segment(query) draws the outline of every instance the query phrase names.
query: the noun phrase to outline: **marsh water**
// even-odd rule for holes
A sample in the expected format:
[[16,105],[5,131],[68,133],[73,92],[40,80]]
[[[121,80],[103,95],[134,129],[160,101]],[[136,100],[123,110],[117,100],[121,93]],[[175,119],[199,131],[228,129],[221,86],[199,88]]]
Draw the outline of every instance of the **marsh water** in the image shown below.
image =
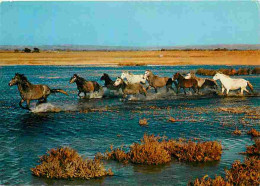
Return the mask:
[[[87,100],[77,98],[76,84],[69,84],[70,77],[75,73],[89,80],[94,80],[103,85],[100,78],[103,73],[108,73],[113,80],[124,70],[128,70],[136,74],[143,74],[147,68],[161,76],[171,76],[178,71],[184,71],[195,70],[199,68],[206,68],[215,69],[232,67],[218,66],[155,66],[133,67],[102,67],[80,66],[9,66],[0,68],[0,148],[0,184],[21,184],[40,185],[44,184],[93,185],[99,184],[110,185],[118,184],[123,185],[184,185],[198,177],[202,177],[206,174],[210,176],[219,175],[224,175],[224,169],[230,167],[234,160],[243,160],[244,156],[239,153],[245,151],[246,145],[251,145],[254,141],[245,133],[252,127],[259,130],[259,117],[246,117],[244,113],[237,114],[218,111],[218,108],[242,108],[254,111],[259,111],[259,96],[237,96],[235,91],[232,96],[227,97],[215,95],[206,90],[200,95],[193,95],[190,90],[186,97],[182,92],[179,96],[171,92],[166,94],[163,88],[156,95],[153,90],[149,90],[147,98],[142,96],[132,97],[125,99],[115,96],[105,90],[106,98]],[[38,164],[39,156],[45,154],[49,149],[64,146],[68,146],[76,150],[85,157],[93,158],[97,152],[105,152],[112,144],[116,147],[127,146],[141,139],[144,133],[165,135],[171,138],[183,138],[192,139],[197,138],[202,141],[213,140],[220,141],[223,147],[223,153],[220,161],[211,163],[202,163],[198,164],[173,161],[167,165],[159,166],[145,166],[129,164],[125,165],[111,161],[104,162],[106,168],[113,168],[114,176],[91,180],[54,180],[35,177],[31,174],[30,169]],[[34,101],[31,106],[34,112],[21,109],[18,104],[20,100],[20,96],[16,86],[9,87],[8,83],[16,72],[24,73],[32,84],[46,84],[53,88],[62,88],[68,92],[69,96],[58,94],[49,96],[48,103],[39,108]],[[260,75],[255,75],[241,76],[253,84],[255,92],[260,92]],[[138,123],[141,118],[148,118],[148,126],[142,127]],[[242,131],[242,136],[231,135],[236,127]],[[170,116],[181,121],[172,123],[168,121]],[[53,108],[58,108],[58,112],[52,112]],[[237,70],[240,66],[234,66]]]

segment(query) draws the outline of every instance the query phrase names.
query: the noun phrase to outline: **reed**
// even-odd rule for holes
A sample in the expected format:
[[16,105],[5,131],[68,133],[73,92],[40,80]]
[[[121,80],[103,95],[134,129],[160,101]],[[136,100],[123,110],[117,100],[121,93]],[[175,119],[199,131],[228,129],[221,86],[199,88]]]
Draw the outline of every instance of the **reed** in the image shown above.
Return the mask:
[[40,157],[40,164],[33,168],[31,168],[32,174],[36,176],[41,177],[61,179],[70,179],[74,178],[87,179],[96,178],[110,175],[114,175],[110,168],[107,172],[100,160],[98,159],[90,160],[92,159],[84,159],[74,150],[70,148],[66,147],[61,148],[53,149],[47,152],[47,154]]
[[247,185],[258,186],[260,183],[259,176],[260,178],[260,162],[259,158],[255,157],[250,157],[252,158],[246,158],[244,162],[245,163],[242,163],[238,160],[234,162],[229,170],[225,170],[225,178],[220,177],[222,176],[217,176],[213,179],[209,178],[207,175],[200,179],[196,179],[195,181],[188,184],[188,185],[201,186],[218,186],[223,185],[227,186],[236,185]]
[[243,133],[239,130],[238,129],[237,127],[236,130],[231,133],[234,135],[241,135]]
[[146,118],[141,119],[139,120],[139,124],[140,126],[144,126],[148,125],[148,122]]
[[245,155],[246,154],[250,156],[260,156],[260,139],[256,139],[255,142],[256,143],[250,146],[247,146],[246,149]]
[[260,132],[253,128],[251,128],[247,133],[247,134],[252,136],[253,137],[260,137]]
[[165,164],[171,161],[172,157],[176,158],[180,161],[195,162],[200,162],[215,161],[220,160],[222,152],[221,144],[215,141],[201,142],[197,142],[181,140],[168,140],[159,136],[150,135],[144,134],[143,139],[141,139],[141,143],[133,143],[130,147],[129,152],[125,152],[122,148],[113,149],[112,146],[103,156],[104,159],[110,160],[114,160],[125,163],[130,162],[134,164],[143,164],[152,165]]

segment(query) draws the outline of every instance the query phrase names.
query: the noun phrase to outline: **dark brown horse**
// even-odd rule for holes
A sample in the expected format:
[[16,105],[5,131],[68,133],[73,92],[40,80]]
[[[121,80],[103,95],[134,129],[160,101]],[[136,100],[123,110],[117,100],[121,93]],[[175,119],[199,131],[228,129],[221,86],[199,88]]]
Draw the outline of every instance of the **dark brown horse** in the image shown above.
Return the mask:
[[168,93],[169,89],[172,89],[173,91],[172,84],[173,82],[176,85],[175,83],[177,83],[171,80],[173,79],[166,77],[160,77],[156,75],[153,74],[150,70],[146,70],[145,73],[144,78],[148,81],[149,85],[146,90],[150,89],[152,87],[154,88],[156,93],[157,93],[157,88],[160,88],[166,86],[166,90]]
[[78,95],[80,98],[80,93],[83,92],[85,96],[85,98],[87,93],[91,93],[99,91],[101,88],[101,86],[95,81],[88,81],[81,77],[80,77],[76,74],[75,74],[71,77],[70,81],[70,85],[71,84],[75,82],[77,86],[78,90]]
[[173,77],[173,80],[177,80],[178,81],[177,88],[177,94],[179,91],[181,87],[184,90],[185,96],[186,94],[185,88],[192,88],[195,93],[197,92],[198,88],[198,84],[197,80],[192,78],[193,79],[185,79],[180,73],[176,73]]
[[101,76],[100,80],[105,81],[105,87],[106,87],[111,90],[114,90],[119,91],[120,87],[118,86],[116,86],[114,85],[115,81],[111,80],[111,79],[108,74],[104,73],[102,77]]
[[[32,100],[38,100],[38,104],[47,102],[47,97],[52,93],[62,93],[66,95],[68,95],[64,90],[60,89],[51,89],[46,85],[35,85],[29,82],[27,78],[22,74],[16,73],[14,77],[9,83],[9,86],[17,85],[20,93],[21,98],[22,98],[20,102],[19,101],[19,105],[21,108],[30,110],[29,108],[31,99]],[[27,102],[27,106],[25,107],[21,104],[25,101]]]
[[122,78],[118,77],[115,82],[114,85],[115,86],[117,86],[122,89],[123,93],[123,97],[126,97],[128,95],[143,94],[145,96],[147,95],[147,91],[146,90],[140,83],[136,83],[132,84],[128,83],[128,84],[124,82],[124,80]]

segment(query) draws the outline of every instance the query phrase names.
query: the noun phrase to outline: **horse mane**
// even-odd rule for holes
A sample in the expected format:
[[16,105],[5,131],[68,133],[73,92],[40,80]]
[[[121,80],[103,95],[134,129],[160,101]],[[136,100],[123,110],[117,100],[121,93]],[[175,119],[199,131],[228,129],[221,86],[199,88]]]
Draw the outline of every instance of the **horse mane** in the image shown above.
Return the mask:
[[216,72],[216,75],[218,73],[222,75],[227,78],[229,78],[231,77],[221,72]]
[[127,71],[124,71],[122,72],[128,74],[133,75],[131,72]]
[[29,82],[26,76],[23,74],[16,73],[15,75],[17,75],[22,81]]
[[76,76],[78,81],[81,82],[83,82],[87,80],[81,77],[76,74],[73,75]]
[[105,77],[108,81],[112,81],[112,80],[107,73],[103,73],[103,77],[104,75]]

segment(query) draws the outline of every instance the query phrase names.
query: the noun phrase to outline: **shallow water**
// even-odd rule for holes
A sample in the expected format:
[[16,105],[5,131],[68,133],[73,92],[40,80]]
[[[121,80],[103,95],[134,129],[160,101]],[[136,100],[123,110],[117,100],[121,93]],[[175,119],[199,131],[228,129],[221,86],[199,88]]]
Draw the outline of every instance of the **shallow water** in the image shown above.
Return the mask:
[[[109,67],[67,66],[12,66],[8,67],[0,67],[1,80],[0,85],[0,143],[1,147],[0,158],[0,184],[87,184],[156,185],[185,185],[190,181],[207,174],[211,176],[224,174],[224,168],[229,168],[235,159],[243,160],[244,156],[238,153],[245,151],[245,146],[253,144],[251,138],[245,132],[252,127],[260,130],[259,119],[245,118],[249,123],[243,125],[244,114],[235,114],[224,112],[217,112],[216,109],[220,107],[237,107],[246,106],[250,109],[259,110],[259,96],[234,96],[226,97],[207,94],[193,96],[190,91],[186,97],[182,94],[177,96],[173,93],[166,93],[162,88],[157,95],[151,89],[147,98],[140,96],[123,99],[117,97],[87,100],[77,98],[76,84],[69,84],[70,77],[75,73],[89,80],[95,80],[104,85],[99,79],[103,73],[108,73],[114,80],[124,70],[129,70],[137,74],[142,74],[147,68],[162,76],[171,76],[176,72],[194,70],[198,68],[220,68],[224,66],[176,66],[172,67],[162,66],[138,67]],[[174,161],[164,166],[156,166],[124,165],[111,161],[105,162],[105,166],[113,170],[115,176],[92,180],[75,180],[71,181],[61,180],[52,180],[35,177],[31,175],[30,168],[38,164],[38,157],[44,154],[47,150],[61,146],[70,146],[86,157],[93,158],[96,152],[105,152],[112,143],[116,147],[123,145],[127,146],[141,139],[144,133],[165,135],[171,138],[198,138],[203,141],[208,140],[220,140],[224,148],[221,160],[217,162],[202,164],[193,164]],[[33,84],[46,84],[53,88],[62,88],[68,92],[69,96],[58,94],[49,96],[48,103],[36,107],[35,102],[32,103],[32,112],[19,108],[20,97],[16,86],[9,88],[8,83],[16,72],[24,73]],[[260,93],[259,76],[255,75],[240,76],[250,81],[253,85],[256,92]],[[148,127],[139,126],[138,121],[142,118],[148,118]],[[242,136],[235,136],[231,134],[237,126],[242,132]],[[172,123],[168,121],[170,116],[182,121]]]

